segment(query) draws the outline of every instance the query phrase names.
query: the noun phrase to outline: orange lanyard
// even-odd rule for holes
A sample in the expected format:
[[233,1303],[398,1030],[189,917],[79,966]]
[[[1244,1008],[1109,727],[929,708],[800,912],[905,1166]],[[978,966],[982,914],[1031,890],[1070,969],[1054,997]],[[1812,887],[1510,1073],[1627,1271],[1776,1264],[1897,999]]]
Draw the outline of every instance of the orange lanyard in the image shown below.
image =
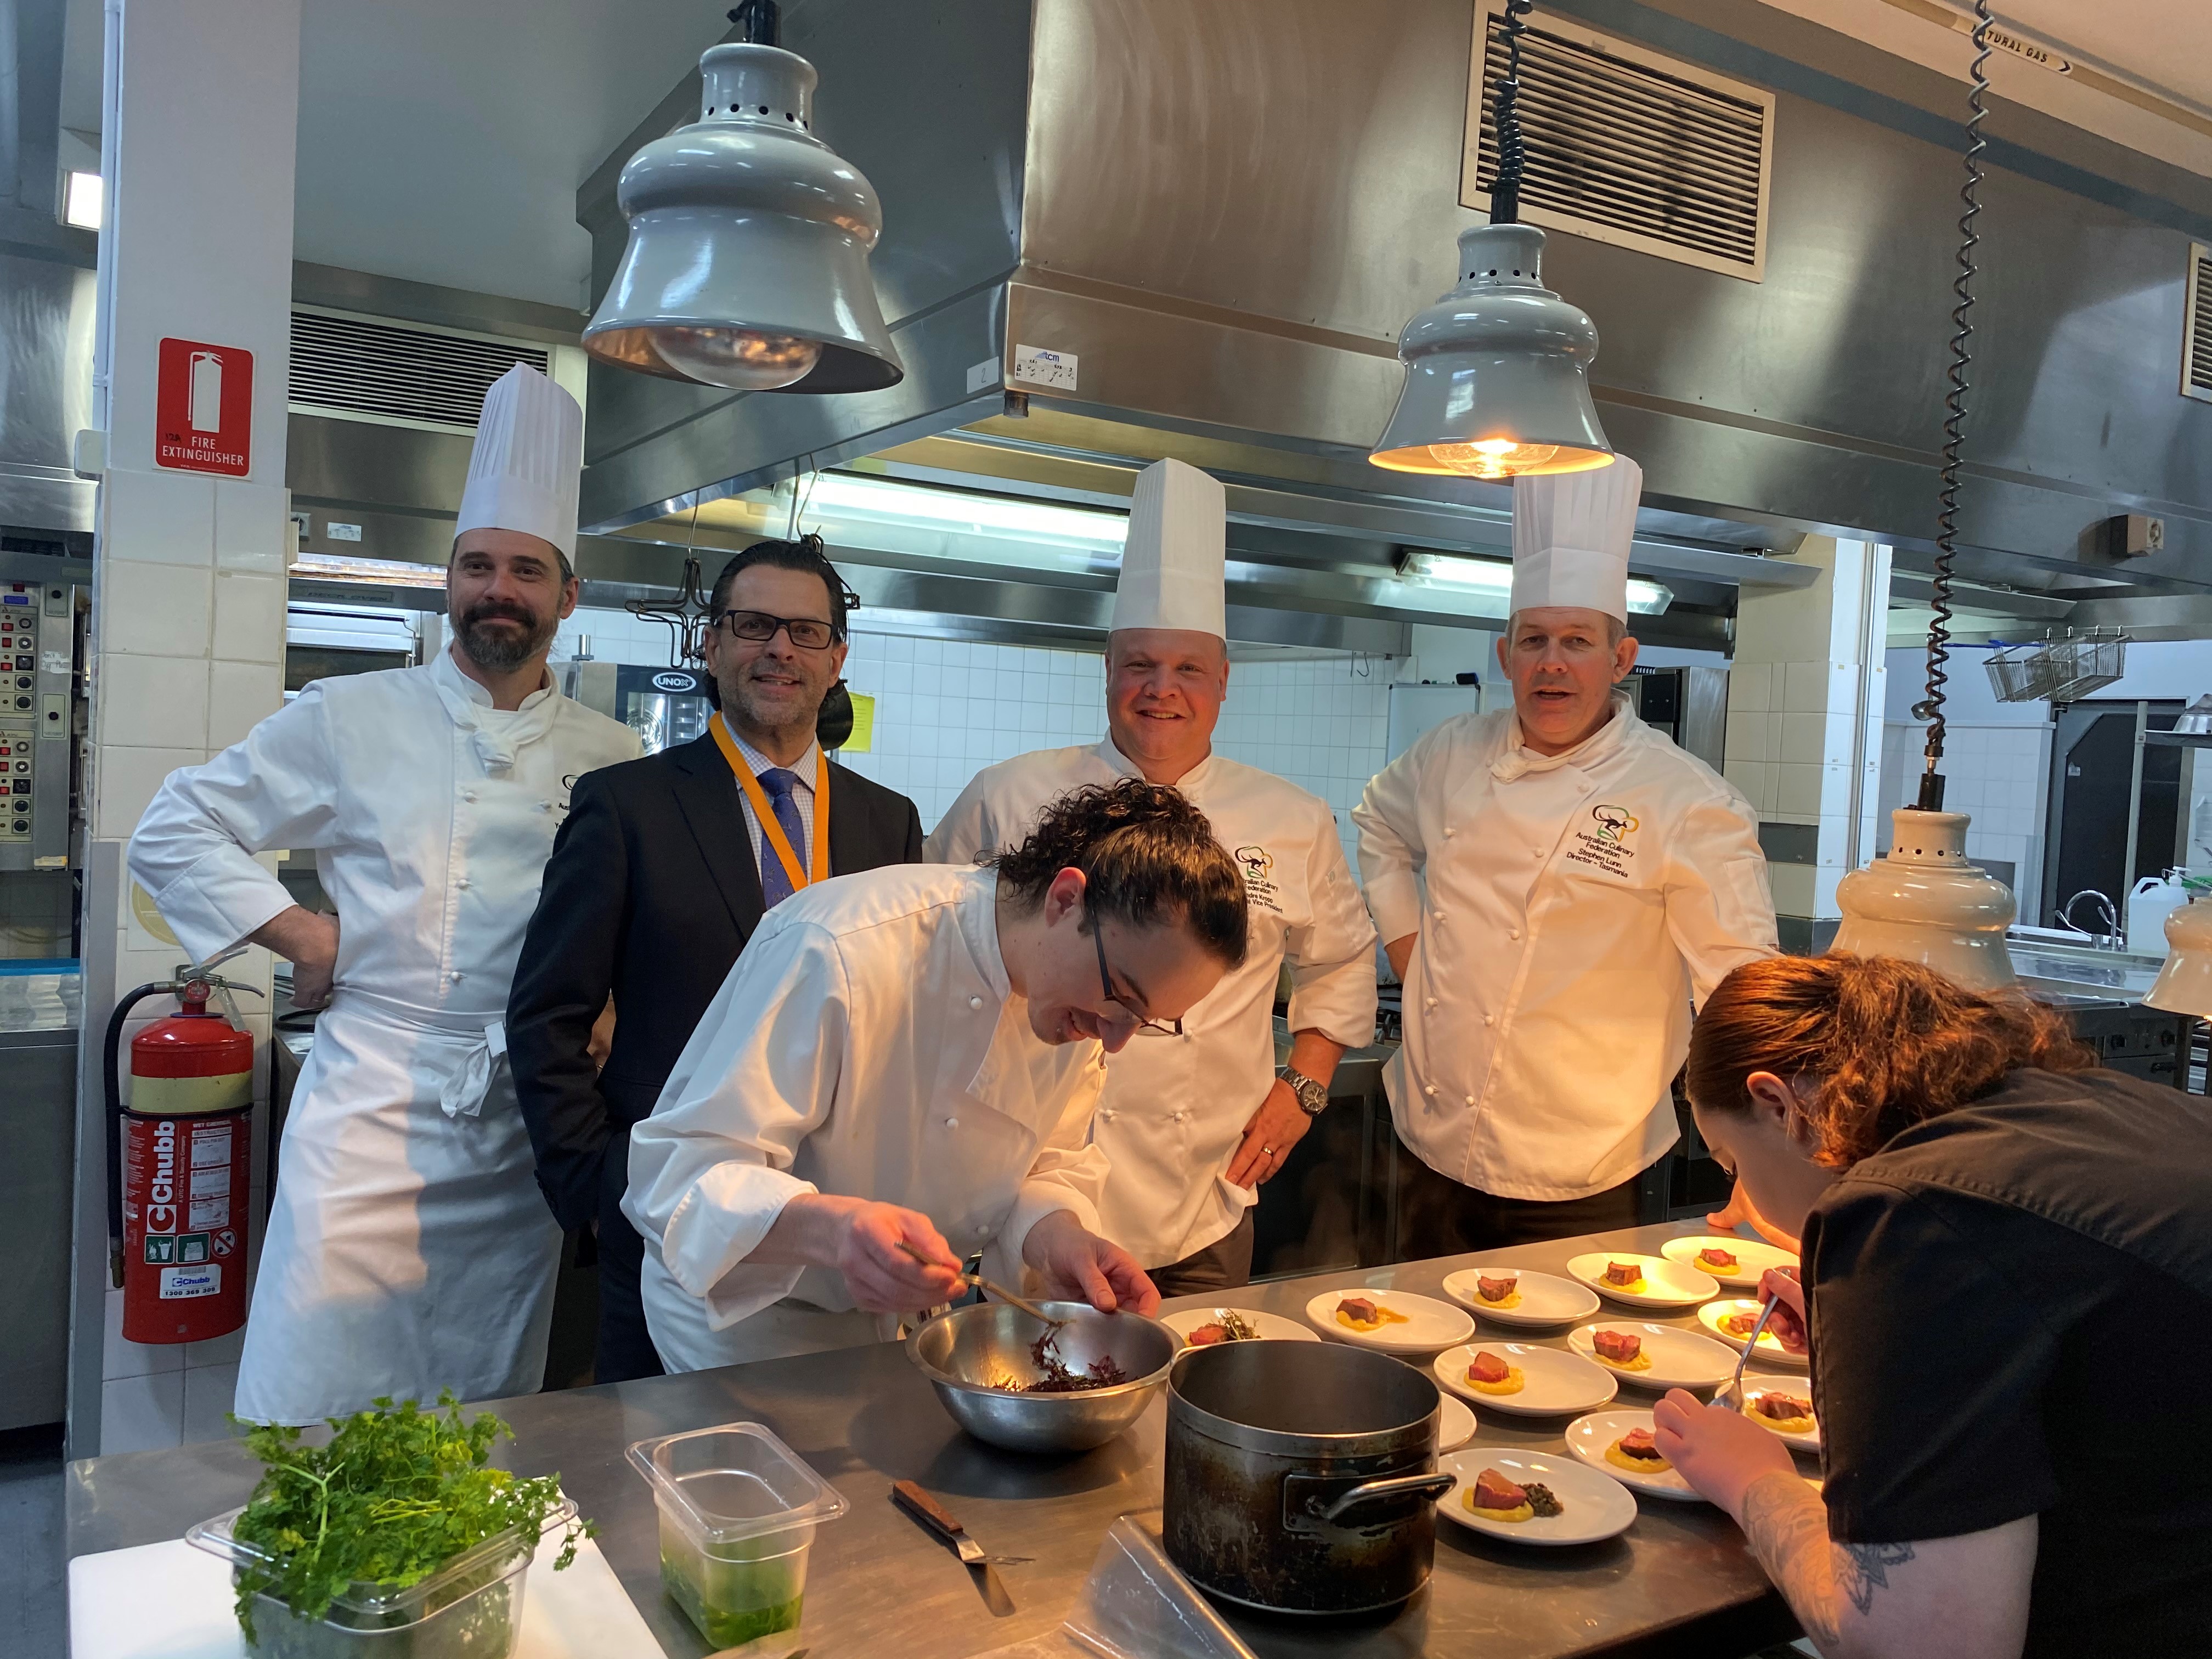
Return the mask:
[[[766,843],[781,860],[794,892],[810,884],[810,875],[799,865],[797,854],[774,813],[759,783],[719,711],[709,724],[714,741],[748,799]],[[827,878],[829,870],[828,848],[829,787],[826,757],[817,747],[817,765],[814,790],[811,869]]]

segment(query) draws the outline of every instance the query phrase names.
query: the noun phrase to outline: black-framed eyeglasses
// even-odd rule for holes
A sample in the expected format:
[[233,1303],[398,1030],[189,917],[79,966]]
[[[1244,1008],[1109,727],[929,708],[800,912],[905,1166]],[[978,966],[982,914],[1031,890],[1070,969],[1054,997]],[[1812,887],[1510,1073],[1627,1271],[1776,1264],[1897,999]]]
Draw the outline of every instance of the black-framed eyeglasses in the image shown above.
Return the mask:
[[825,650],[836,641],[837,631],[832,623],[810,618],[785,618],[755,611],[734,609],[724,611],[718,621],[727,625],[733,637],[755,643],[771,641],[779,629],[785,632],[795,647],[813,651]]
[[1182,1036],[1183,1033],[1183,1020],[1162,1021],[1150,1018],[1132,1006],[1115,991],[1103,949],[1102,920],[1093,917],[1092,931],[1105,997],[1135,1023],[1135,1036]]

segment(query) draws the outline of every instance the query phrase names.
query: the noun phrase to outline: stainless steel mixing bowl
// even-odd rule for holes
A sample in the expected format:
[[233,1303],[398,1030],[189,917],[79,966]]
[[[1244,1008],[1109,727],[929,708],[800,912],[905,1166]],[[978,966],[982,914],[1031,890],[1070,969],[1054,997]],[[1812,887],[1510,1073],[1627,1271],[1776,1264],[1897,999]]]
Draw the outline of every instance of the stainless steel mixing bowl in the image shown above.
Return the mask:
[[931,1382],[948,1413],[969,1433],[992,1444],[1027,1452],[1075,1452],[1100,1446],[1133,1424],[1164,1382],[1180,1345],[1174,1334],[1154,1319],[1129,1313],[1102,1314],[1083,1303],[1047,1302],[1040,1305],[1067,1323],[1060,1328],[1055,1347],[1070,1370],[1080,1373],[1102,1357],[1110,1356],[1130,1381],[1095,1390],[1040,1394],[1012,1391],[1003,1384],[1033,1382],[1043,1375],[1030,1352],[1044,1328],[1037,1321],[1004,1303],[988,1302],[954,1310],[925,1324],[906,1344],[910,1358]]

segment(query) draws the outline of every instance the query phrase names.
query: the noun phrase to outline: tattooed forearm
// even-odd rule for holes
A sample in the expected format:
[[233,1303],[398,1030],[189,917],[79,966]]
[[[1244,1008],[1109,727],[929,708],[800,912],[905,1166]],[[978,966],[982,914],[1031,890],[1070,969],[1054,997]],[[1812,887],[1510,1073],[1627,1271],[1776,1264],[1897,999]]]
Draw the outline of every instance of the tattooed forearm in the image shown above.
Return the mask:
[[1826,1510],[1818,1495],[1793,1473],[1778,1472],[1763,1476],[1748,1488],[1743,1501],[1741,1524],[1753,1554],[1792,1608],[1808,1637],[1826,1653],[1836,1648],[1839,1636],[1838,1561],[1845,1557],[1846,1550],[1828,1540]]

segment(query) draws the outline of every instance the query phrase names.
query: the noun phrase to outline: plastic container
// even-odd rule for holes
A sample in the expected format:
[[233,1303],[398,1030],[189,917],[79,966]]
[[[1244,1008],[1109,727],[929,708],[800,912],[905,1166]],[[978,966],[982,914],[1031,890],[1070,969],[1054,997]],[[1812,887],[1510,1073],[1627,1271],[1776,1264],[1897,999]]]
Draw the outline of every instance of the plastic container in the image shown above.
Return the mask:
[[627,1455],[653,1490],[657,1510],[664,1588],[714,1648],[727,1648],[797,1627],[801,1617],[807,1565],[816,1525],[845,1514],[847,1502],[767,1428],[744,1422],[635,1443]]
[[[256,1639],[244,1644],[244,1651],[260,1659],[511,1659],[520,1638],[528,1567],[539,1537],[512,1528],[464,1552],[427,1578],[399,1590],[361,1582],[333,1598],[326,1614],[318,1620],[299,1617],[282,1601],[264,1594],[257,1595],[252,1613]],[[185,1541],[240,1566],[271,1565],[271,1556],[232,1533],[243,1506],[190,1528]],[[566,1499],[545,1517],[544,1530],[567,1528],[575,1519],[576,1505]]]

